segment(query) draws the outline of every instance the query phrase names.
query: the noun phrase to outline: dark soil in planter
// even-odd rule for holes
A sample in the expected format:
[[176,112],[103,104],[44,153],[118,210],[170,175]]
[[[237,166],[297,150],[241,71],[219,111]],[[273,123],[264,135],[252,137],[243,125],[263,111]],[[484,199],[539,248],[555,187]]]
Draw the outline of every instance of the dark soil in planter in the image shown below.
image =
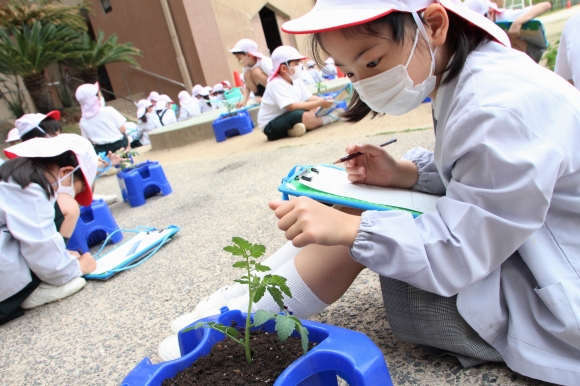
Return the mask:
[[[162,386],[206,385],[211,386],[247,386],[273,384],[279,375],[291,364],[303,354],[300,338],[289,337],[284,343],[279,341],[276,333],[259,332],[251,332],[252,364],[250,365],[246,362],[244,348],[240,345],[227,338],[215,345],[208,356],[199,358],[192,366],[179,373],[173,378],[164,380]],[[309,351],[316,345],[310,342]],[[243,337],[243,332],[239,337]]]

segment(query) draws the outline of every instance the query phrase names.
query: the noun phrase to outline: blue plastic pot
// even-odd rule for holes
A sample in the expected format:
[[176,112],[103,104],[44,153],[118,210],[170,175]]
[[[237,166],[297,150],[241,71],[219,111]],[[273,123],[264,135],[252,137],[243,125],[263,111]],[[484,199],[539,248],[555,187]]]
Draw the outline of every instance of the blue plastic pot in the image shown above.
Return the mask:
[[[279,376],[273,386],[338,386],[337,375],[344,379],[352,386],[392,386],[389,372],[382,353],[374,343],[364,334],[350,330],[302,319],[303,324],[309,331],[309,340],[318,344],[304,356],[300,357]],[[177,334],[182,357],[176,360],[153,365],[148,357],[144,359],[126,376],[121,386],[161,385],[163,380],[173,377],[179,372],[191,366],[197,359],[210,353],[212,346],[226,338],[224,334],[210,329],[199,329]],[[216,321],[228,326],[233,320],[239,325],[245,325],[245,314],[237,310],[229,311],[225,308],[221,314],[202,319],[200,321]],[[271,333],[275,332],[275,321],[269,321],[263,326],[264,330]]]

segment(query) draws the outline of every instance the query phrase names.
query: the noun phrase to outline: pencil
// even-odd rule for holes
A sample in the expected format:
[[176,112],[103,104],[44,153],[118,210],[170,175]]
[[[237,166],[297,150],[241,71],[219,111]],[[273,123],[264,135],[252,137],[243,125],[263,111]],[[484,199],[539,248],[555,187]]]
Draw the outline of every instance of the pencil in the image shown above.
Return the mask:
[[[334,164],[338,164],[357,157],[366,153],[358,152],[356,152],[341,158],[332,163]],[[396,137],[387,141],[383,143],[378,145],[378,146],[383,147],[393,143],[397,141]]]

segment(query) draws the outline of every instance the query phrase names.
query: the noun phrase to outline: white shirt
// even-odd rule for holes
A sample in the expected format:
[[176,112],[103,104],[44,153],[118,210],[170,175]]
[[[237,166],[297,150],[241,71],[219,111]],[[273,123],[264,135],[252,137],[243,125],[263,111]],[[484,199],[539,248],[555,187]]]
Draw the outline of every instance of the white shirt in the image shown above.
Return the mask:
[[192,118],[201,114],[200,105],[197,99],[195,99],[191,103],[184,105],[183,104],[180,108],[179,121],[181,121]]
[[157,114],[153,112],[149,113],[146,113],[145,116],[147,118],[147,122],[142,122],[140,119],[137,128],[136,139],[139,139],[142,145],[148,145],[151,143],[149,139],[149,133],[157,128],[162,127],[162,125]]
[[580,90],[580,14],[577,14],[568,19],[565,25],[560,39],[560,43],[556,59],[555,68],[555,72],[567,80],[572,80],[576,88]]
[[[211,104],[211,102],[203,98],[200,101],[200,106],[201,112],[202,114],[208,112],[212,111],[214,109],[213,104]],[[209,102],[210,104],[208,104]]]
[[118,130],[127,122],[126,118],[110,105],[106,107],[101,107],[99,113],[95,116],[91,118],[82,117],[79,123],[82,136],[90,140],[95,145],[102,145],[116,142],[122,139],[124,135]]
[[496,12],[495,15],[496,21],[514,21],[520,16],[524,14],[529,11],[532,7],[526,7],[522,9],[505,9],[503,12],[499,13]]
[[157,113],[163,126],[166,126],[171,124],[177,122],[177,119],[175,113],[172,109],[161,109],[163,110],[159,110],[155,113]]
[[322,76],[322,75],[321,71],[320,71],[315,68],[310,68],[309,67],[308,72],[316,83],[325,81],[324,80],[324,79]]
[[258,116],[258,124],[263,131],[270,121],[288,112],[284,107],[296,102],[306,102],[312,95],[301,80],[296,81],[289,83],[280,76],[276,76],[266,85],[266,90],[263,96]]
[[258,58],[256,63],[250,68],[252,69],[260,67],[264,73],[269,77],[273,70],[273,64],[271,58],[267,57],[263,57],[262,59]]
[[304,70],[303,70],[300,75],[301,75],[301,78],[304,84],[307,85],[316,83],[315,81],[309,72],[310,71]]
[[437,212],[427,213],[415,218],[403,211],[363,212],[359,232],[351,250],[353,258],[381,275],[404,281],[421,289],[444,296],[457,295],[457,306],[461,315],[478,334],[497,350],[511,369],[529,377],[559,384],[580,385],[580,172],[580,93],[562,78],[529,60],[525,54],[492,42],[484,45],[469,55],[458,78],[438,90],[435,100],[437,121],[434,153],[416,147],[404,157],[418,164],[419,176],[415,189],[446,195],[437,201]]
[[17,183],[0,181],[0,302],[21,291],[32,279],[29,271],[34,272],[42,281],[54,285],[62,285],[77,277],[82,275],[78,259],[67,252],[63,238],[57,231],[54,222],[55,213],[54,208],[55,198],[47,199],[45,191],[38,185],[34,183],[23,189]]

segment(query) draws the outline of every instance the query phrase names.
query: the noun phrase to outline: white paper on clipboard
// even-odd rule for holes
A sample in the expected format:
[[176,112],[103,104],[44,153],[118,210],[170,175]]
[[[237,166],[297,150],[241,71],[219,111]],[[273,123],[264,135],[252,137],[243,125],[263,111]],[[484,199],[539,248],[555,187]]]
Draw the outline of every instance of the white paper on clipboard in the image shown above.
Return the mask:
[[144,231],[139,233],[128,241],[104,255],[96,261],[98,267],[89,275],[99,275],[119,267],[125,262],[129,260],[133,260],[135,255],[153,248],[161,240],[169,234],[173,230],[169,229],[161,231]]
[[436,211],[436,202],[441,196],[434,195],[403,189],[380,187],[362,184],[354,184],[348,180],[347,173],[343,170],[321,165],[314,167],[320,172],[314,176],[311,181],[300,179],[300,183],[313,189],[339,196],[390,206],[407,209],[423,213]]

